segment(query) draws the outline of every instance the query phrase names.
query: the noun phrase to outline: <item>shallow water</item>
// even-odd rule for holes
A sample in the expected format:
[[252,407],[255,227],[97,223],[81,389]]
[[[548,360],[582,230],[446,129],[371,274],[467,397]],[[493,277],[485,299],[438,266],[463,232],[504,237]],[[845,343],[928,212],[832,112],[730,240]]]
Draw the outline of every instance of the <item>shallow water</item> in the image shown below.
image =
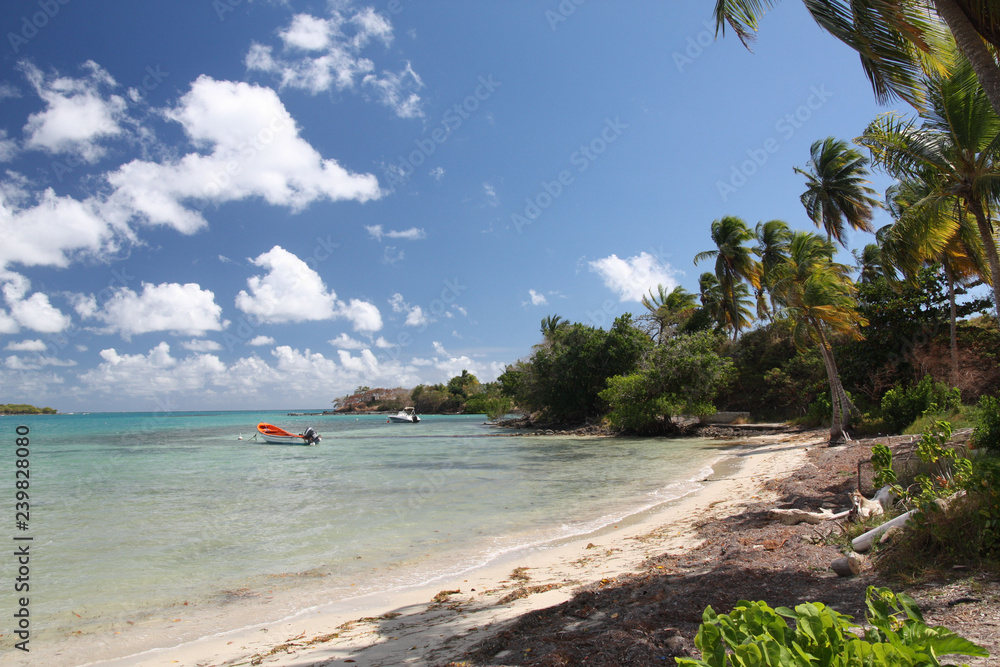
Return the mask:
[[[0,442],[12,450],[18,424],[30,428],[30,528],[32,561],[31,586],[32,639],[43,642],[79,632],[98,633],[129,623],[217,610],[240,600],[261,597],[286,600],[265,610],[274,617],[342,596],[390,590],[459,572],[524,548],[542,548],[561,539],[590,532],[692,492],[724,452],[722,444],[704,440],[624,439],[519,436],[483,424],[483,416],[425,416],[420,424],[386,424],[384,416],[288,417],[285,412],[220,412],[68,415],[0,418]],[[268,421],[297,432],[312,425],[324,438],[316,447],[264,445],[251,439],[257,421]],[[12,560],[4,558],[2,576],[8,583],[17,577]],[[7,647],[14,639],[5,631],[1,643]]]

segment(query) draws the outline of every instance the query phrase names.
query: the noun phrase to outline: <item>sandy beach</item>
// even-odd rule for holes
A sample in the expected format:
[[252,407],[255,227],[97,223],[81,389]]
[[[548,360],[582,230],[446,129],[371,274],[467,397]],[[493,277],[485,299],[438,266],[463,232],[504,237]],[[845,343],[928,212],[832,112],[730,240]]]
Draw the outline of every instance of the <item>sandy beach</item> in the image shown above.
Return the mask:
[[360,665],[433,665],[461,659],[461,655],[520,615],[567,601],[584,585],[610,585],[619,577],[638,570],[649,559],[669,551],[682,553],[700,546],[695,526],[735,513],[741,504],[753,500],[766,502],[773,491],[765,491],[765,484],[800,467],[808,447],[824,441],[820,432],[751,437],[718,464],[698,492],[598,532],[545,549],[520,554],[449,580],[442,580],[388,595],[373,595],[307,609],[279,622],[257,625],[142,653],[129,652],[128,646],[141,646],[140,630],[125,629],[115,637],[82,637],[57,646],[40,646],[18,665],[190,666],[264,664],[273,665],[355,664]]

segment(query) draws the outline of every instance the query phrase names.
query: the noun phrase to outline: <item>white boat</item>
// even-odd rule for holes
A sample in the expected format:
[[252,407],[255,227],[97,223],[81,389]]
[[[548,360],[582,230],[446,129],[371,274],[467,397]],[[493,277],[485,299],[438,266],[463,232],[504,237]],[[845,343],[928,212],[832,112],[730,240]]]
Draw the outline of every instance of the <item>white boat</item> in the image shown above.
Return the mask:
[[387,422],[398,423],[420,423],[420,418],[416,413],[414,407],[406,407],[401,410],[395,415],[390,415]]
[[305,445],[314,445],[320,442],[321,438],[311,427],[301,434],[294,434],[271,424],[261,422],[257,426],[258,435],[267,443],[272,444]]

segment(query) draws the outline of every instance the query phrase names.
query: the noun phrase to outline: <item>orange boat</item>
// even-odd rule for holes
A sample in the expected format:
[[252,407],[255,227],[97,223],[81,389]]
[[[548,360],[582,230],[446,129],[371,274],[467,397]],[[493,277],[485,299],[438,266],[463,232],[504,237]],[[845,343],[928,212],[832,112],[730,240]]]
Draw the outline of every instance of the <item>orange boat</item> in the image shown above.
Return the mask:
[[258,434],[262,437],[264,441],[270,444],[305,445],[314,445],[320,442],[321,438],[311,427],[306,429],[304,433],[300,434],[294,434],[274,425],[262,422],[257,425]]

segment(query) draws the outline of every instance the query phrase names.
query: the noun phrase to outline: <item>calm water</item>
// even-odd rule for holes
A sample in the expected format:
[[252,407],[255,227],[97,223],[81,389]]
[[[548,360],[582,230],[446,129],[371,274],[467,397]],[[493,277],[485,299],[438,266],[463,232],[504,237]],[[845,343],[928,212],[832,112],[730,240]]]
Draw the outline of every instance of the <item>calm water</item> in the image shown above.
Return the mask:
[[[289,417],[285,412],[98,414],[0,418],[0,445],[5,453],[1,479],[13,480],[15,426],[30,427],[30,531],[15,531],[13,503],[7,505],[8,534],[31,535],[32,641],[44,642],[77,632],[102,633],[128,622],[138,623],[213,611],[254,598],[272,600],[265,611],[276,619],[301,607],[367,592],[388,590],[459,572],[521,549],[542,548],[561,539],[590,532],[648,508],[691,493],[723,452],[720,444],[699,440],[516,437],[483,424],[483,416],[427,417],[419,425],[387,424],[384,416]],[[297,432],[312,425],[324,438],[316,447],[263,445],[250,439],[257,421],[268,421]],[[16,576],[11,558],[3,558],[2,581],[11,583]],[[6,650],[13,640],[5,627],[0,644]]]

